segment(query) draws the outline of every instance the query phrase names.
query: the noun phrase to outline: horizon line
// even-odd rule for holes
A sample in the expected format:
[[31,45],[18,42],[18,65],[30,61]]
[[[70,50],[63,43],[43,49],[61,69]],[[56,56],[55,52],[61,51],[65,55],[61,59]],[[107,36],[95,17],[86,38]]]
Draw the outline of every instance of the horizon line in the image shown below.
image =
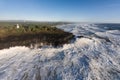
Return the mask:
[[62,21],[57,20],[59,21],[56,21],[52,20],[54,21],[50,20],[52,21],[48,20],[49,21],[45,20],[17,20],[13,19],[15,20],[10,19],[12,20],[9,19],[7,20],[0,20],[0,22],[61,22],[65,23],[63,22],[70,23],[112,23],[110,24],[114,23],[119,24],[120,22],[96,22],[84,21],[66,21],[62,20],[64,21],[60,20]]

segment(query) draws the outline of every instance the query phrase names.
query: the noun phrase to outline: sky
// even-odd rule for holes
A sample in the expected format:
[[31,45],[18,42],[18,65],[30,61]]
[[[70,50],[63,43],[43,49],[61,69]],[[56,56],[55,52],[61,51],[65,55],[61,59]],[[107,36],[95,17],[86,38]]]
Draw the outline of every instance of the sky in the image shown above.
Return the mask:
[[24,20],[41,21],[66,21],[83,22],[111,22],[116,23],[116,22],[120,23],[120,0],[0,0],[0,20]]

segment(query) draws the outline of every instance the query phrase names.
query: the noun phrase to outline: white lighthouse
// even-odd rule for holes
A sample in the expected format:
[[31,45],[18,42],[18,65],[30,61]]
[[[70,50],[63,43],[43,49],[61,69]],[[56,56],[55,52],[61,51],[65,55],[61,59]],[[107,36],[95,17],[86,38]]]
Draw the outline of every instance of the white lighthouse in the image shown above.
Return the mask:
[[18,30],[20,28],[19,24],[17,24],[16,27]]

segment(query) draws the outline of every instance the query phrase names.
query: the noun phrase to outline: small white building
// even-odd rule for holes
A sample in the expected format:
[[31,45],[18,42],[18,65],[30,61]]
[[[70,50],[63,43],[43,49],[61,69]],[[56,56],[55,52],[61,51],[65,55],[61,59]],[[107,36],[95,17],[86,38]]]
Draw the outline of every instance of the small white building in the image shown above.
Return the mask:
[[17,29],[20,28],[19,24],[17,24],[16,27]]

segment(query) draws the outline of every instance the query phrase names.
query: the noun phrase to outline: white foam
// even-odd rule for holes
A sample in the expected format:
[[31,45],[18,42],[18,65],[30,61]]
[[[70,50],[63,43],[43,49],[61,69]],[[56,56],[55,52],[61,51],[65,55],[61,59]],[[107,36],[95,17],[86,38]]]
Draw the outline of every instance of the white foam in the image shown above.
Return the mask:
[[109,38],[111,42],[108,43],[101,39],[94,36],[90,38],[77,38],[77,40],[73,43],[64,45],[63,48],[48,48],[34,49],[30,49],[26,47],[13,47],[9,49],[6,49],[0,50],[0,80],[39,80],[37,79],[46,80],[105,80],[103,79],[110,80],[119,80],[120,78],[120,46],[119,44],[120,40],[119,31],[115,30],[101,32],[102,28],[99,32],[99,28],[96,27],[96,25],[86,24],[72,24],[68,25],[60,26],[58,27],[67,31],[72,32],[76,35],[83,34],[90,35],[89,32],[92,32],[101,37],[105,37]]

